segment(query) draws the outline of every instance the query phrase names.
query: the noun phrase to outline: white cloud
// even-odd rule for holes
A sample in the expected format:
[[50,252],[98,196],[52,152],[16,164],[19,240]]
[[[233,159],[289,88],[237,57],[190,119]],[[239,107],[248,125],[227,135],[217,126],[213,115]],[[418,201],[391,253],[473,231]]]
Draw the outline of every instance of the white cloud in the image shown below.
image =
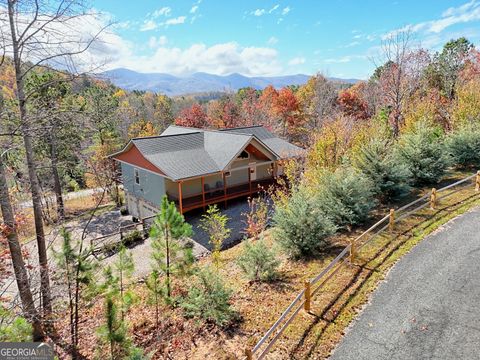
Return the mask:
[[364,60],[368,58],[368,56],[366,55],[346,55],[348,56],[344,56],[337,58],[328,58],[323,61],[326,63],[348,63],[352,61],[353,60]]
[[392,31],[382,36],[382,39],[386,39],[399,33],[407,31],[408,32],[414,33],[422,31],[427,34],[432,33],[439,33],[456,24],[472,22],[480,20],[480,4],[477,0],[473,0],[457,7],[451,7],[443,12],[440,19],[433,20],[422,22],[415,24],[409,24],[401,28]]
[[284,15],[288,14],[291,10],[289,6],[285,7],[282,11],[282,15]]
[[269,45],[273,45],[277,43],[278,43],[279,39],[274,36],[273,36],[269,38],[267,42]]
[[149,38],[149,42],[148,44],[150,48],[155,48],[166,45],[168,41],[166,36],[159,36],[158,38],[154,36],[153,36]]
[[264,9],[256,9],[256,10],[252,12],[252,14],[258,17],[259,16],[261,16],[265,14],[266,10]]
[[288,63],[288,65],[292,66],[304,64],[306,61],[307,60],[303,57],[294,57],[296,58],[292,58]]
[[153,30],[157,28],[157,25],[155,21],[151,20],[145,20],[141,27],[140,26],[140,31],[148,31]]
[[234,42],[229,42],[207,46],[203,44],[196,44],[184,49],[176,47],[159,46],[153,55],[146,56],[138,55],[134,45],[130,43],[121,45],[122,52],[116,52],[116,57],[108,65],[109,69],[120,67],[124,67],[141,72],[160,72],[181,75],[197,72],[205,72],[222,75],[237,72],[246,75],[254,76],[267,75],[277,75],[283,70],[278,61],[278,54],[276,50],[268,47],[243,47]]
[[330,58],[323,60],[327,63],[347,63],[351,61],[352,59],[352,57],[350,56],[344,56],[340,58]]
[[280,5],[278,4],[277,4],[271,8],[268,12],[271,13],[278,9]]
[[343,46],[340,47],[344,48],[348,48],[356,46],[360,44],[360,42],[358,41],[355,41],[351,42]]
[[478,5],[476,0],[472,0],[456,8],[455,7],[451,7],[446,10],[442,13],[442,17],[448,17],[453,16],[460,15],[468,11]]
[[[115,32],[115,28],[110,28],[102,33],[97,41],[92,44],[88,50],[74,57],[73,62],[82,71],[94,71],[98,72],[119,67],[123,67],[142,72],[161,72],[179,75],[192,73],[200,71],[222,75],[236,72],[251,76],[270,75],[278,75],[283,69],[278,60],[278,53],[275,49],[267,47],[243,46],[235,42],[218,43],[210,46],[200,43],[184,48],[169,46],[166,37],[152,37],[146,44],[134,43]],[[110,21],[108,19],[92,15],[84,18],[77,18],[62,24],[53,24],[48,26],[55,26],[51,33],[52,45],[48,49],[44,47],[30,51],[28,60],[34,61],[48,54],[67,51],[78,51]],[[49,64],[71,70],[71,62],[66,59],[59,58]],[[5,14],[0,13],[0,29],[7,35],[8,27],[5,18]],[[147,45],[155,46],[153,52],[143,55],[141,49]],[[43,33],[37,33],[36,37],[40,41],[45,40]],[[61,40],[68,41],[59,48],[58,44]],[[32,27],[31,32],[36,31]],[[55,38],[58,34],[59,39]]]
[[171,12],[171,8],[169,7],[163,7],[159,9],[154,11],[152,15],[155,18],[162,16],[170,16]]
[[199,7],[198,5],[194,5],[190,10],[190,13],[194,14],[198,9]]
[[187,17],[185,16],[179,16],[179,17],[166,20],[162,25],[166,25],[167,26],[172,25],[176,25],[185,23],[185,21]]

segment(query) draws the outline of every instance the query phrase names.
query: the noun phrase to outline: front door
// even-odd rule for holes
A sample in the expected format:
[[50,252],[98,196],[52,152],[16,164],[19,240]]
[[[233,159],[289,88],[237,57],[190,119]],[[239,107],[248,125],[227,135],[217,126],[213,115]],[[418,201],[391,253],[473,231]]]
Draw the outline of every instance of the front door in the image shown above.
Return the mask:
[[249,163],[250,179],[251,181],[255,181],[257,179],[256,162],[251,162],[253,163]]

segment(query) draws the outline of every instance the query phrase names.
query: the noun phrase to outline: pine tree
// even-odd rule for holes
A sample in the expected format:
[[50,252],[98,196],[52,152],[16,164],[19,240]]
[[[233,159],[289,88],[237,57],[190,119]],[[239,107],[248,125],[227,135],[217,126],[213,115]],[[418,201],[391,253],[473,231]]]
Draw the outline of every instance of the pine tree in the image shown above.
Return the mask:
[[83,242],[80,241],[76,243],[72,242],[71,235],[66,229],[62,229],[62,247],[57,251],[53,250],[54,257],[58,268],[57,275],[55,280],[65,286],[67,290],[71,346],[71,354],[74,359],[81,357],[78,352],[79,332],[80,323],[79,316],[83,302],[91,297],[95,292],[94,270],[97,264],[94,261],[92,256],[92,249],[84,246]]
[[155,306],[155,316],[156,326],[157,332],[160,324],[159,317],[159,310],[160,300],[164,293],[164,290],[162,286],[159,272],[157,270],[153,270],[147,278],[145,283],[150,293],[150,299]]
[[150,237],[153,239],[152,244],[153,253],[152,251],[152,270],[156,270],[160,273],[165,275],[165,297],[168,303],[171,301],[171,288],[172,276],[187,274],[194,260],[191,247],[184,240],[193,233],[190,225],[185,222],[183,215],[180,214],[173,202],[169,202],[166,196],[164,196],[161,203],[160,211],[154,219],[150,232]]
[[105,298],[105,324],[99,328],[99,335],[102,340],[109,345],[110,358],[113,360],[124,356],[127,350],[130,346],[130,342],[127,335],[127,327],[125,323],[118,314],[118,307],[113,294],[108,294]]
[[387,141],[375,139],[364,145],[352,160],[353,166],[364,174],[367,178],[371,180],[376,195],[380,195],[385,200],[390,200],[395,199],[407,194],[410,189],[409,183],[411,174],[408,168],[405,164],[397,162],[392,155],[392,147]]
[[225,214],[222,214],[216,204],[209,207],[206,214],[203,215],[201,221],[201,227],[209,236],[209,241],[212,246],[212,258],[215,265],[218,270],[220,262],[220,253],[224,240],[227,239],[230,234],[231,230],[226,226],[228,218]]
[[113,265],[114,271],[116,272],[116,276],[118,280],[118,284],[119,296],[121,303],[121,315],[123,321],[125,313],[136,298],[133,292],[130,290],[131,280],[134,270],[134,264],[132,254],[128,252],[125,246],[121,245],[117,261]]

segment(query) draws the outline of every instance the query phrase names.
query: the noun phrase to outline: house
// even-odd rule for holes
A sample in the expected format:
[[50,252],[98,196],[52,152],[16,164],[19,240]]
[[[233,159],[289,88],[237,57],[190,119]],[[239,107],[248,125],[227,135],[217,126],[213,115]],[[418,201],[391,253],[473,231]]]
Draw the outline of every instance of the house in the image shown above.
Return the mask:
[[130,213],[137,218],[143,218],[156,214],[162,197],[166,194],[170,200],[175,202],[181,213],[200,208],[205,209],[206,205],[223,202],[227,205],[227,200],[253,194],[259,191],[261,186],[273,183],[275,178],[283,173],[280,160],[299,156],[303,153],[302,149],[276,136],[261,126],[257,126],[217,130],[208,130],[175,126],[170,126],[161,135],[131,139],[122,150],[109,156],[121,164],[122,180],[126,196],[126,202]]

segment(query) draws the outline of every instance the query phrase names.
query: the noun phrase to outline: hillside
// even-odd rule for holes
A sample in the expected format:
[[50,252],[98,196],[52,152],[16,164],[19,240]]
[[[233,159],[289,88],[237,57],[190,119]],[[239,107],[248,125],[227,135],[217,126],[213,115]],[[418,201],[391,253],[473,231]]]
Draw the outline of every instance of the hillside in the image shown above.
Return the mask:
[[[270,77],[249,77],[236,73],[224,76],[222,76],[199,72],[185,77],[177,77],[172,75],[161,73],[142,73],[123,68],[119,68],[107,71],[101,74],[102,77],[109,80],[117,86],[127,90],[142,90],[163,93],[170,96],[195,93],[224,91],[236,91],[241,88],[250,87],[257,89],[262,89],[270,85],[278,88],[290,85],[301,85],[307,82],[310,76],[304,74]],[[341,79],[331,78],[331,80],[352,83],[359,81],[354,79]]]

